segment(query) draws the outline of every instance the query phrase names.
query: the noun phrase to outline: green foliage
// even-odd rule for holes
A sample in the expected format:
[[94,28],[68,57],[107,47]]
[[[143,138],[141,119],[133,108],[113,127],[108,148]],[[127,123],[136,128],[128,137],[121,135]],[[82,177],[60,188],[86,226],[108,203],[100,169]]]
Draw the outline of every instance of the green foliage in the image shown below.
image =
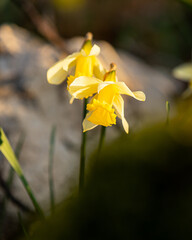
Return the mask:
[[[192,213],[192,177],[191,179],[192,165],[191,157],[192,155],[192,141],[189,140],[189,134],[186,129],[191,128],[191,124],[187,120],[191,119],[190,109],[170,122],[168,128],[164,123],[148,127],[137,133],[127,136],[125,134],[106,147],[101,153],[100,159],[95,162],[90,171],[85,187],[80,196],[67,201],[57,209],[54,216],[49,219],[35,234],[33,239],[59,240],[64,239],[76,240],[85,239],[111,240],[121,239],[138,240],[143,239],[170,240],[191,239],[192,235],[191,223]],[[182,102],[182,109],[189,107],[189,102]],[[180,141],[182,133],[182,139],[187,138],[188,141]],[[180,122],[184,122],[185,127],[181,126]]]
[[19,163],[11,146],[2,128],[0,128],[0,150],[8,161],[17,174],[20,176],[22,175],[22,171]]

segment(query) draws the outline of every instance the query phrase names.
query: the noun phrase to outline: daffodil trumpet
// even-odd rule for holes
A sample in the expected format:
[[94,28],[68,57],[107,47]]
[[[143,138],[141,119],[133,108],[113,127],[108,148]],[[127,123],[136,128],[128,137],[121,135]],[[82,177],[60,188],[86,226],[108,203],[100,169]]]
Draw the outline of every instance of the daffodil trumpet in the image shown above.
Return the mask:
[[116,75],[116,65],[111,63],[111,68],[104,76],[103,80],[93,77],[87,77],[83,76],[76,78],[70,86],[69,89],[70,94],[75,98],[79,99],[86,98],[90,96],[94,95],[91,100],[87,107],[88,112],[83,122],[83,131],[85,132],[94,128],[99,125],[107,127],[111,126],[116,124],[116,119],[117,115],[122,121],[122,124],[125,131],[127,134],[129,131],[129,127],[128,123],[125,118],[124,113],[124,101],[121,95],[123,94],[128,95],[140,101],[145,101],[146,98],[144,93],[141,91],[136,91],[132,92],[127,86],[124,82],[119,82]]

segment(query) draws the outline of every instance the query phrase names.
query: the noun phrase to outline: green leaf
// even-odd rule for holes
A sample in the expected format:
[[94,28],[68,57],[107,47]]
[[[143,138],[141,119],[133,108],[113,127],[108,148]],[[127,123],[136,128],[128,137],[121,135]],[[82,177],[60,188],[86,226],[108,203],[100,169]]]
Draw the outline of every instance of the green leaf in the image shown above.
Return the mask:
[[2,128],[0,128],[0,150],[5,157],[16,172],[20,177],[22,174],[22,170],[19,163],[11,146]]

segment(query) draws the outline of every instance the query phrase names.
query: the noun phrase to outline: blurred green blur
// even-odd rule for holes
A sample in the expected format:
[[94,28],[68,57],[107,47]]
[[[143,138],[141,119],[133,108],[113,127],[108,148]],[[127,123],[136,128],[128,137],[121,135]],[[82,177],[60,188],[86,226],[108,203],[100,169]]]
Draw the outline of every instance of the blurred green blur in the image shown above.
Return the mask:
[[102,152],[100,159],[96,161],[93,155],[86,186],[83,192],[77,197],[64,202],[64,204],[59,206],[55,214],[34,232],[34,240],[52,239],[57,240],[82,240],[86,239],[97,240],[125,240],[123,239],[132,240],[182,240],[180,239],[189,240],[192,238],[192,230],[191,226],[192,212],[192,135],[191,127],[192,119],[191,99],[180,103],[178,110],[178,116],[170,121],[169,125],[162,123],[147,127],[138,132],[128,136],[124,135],[105,147]]
[[33,4],[38,12],[44,17],[52,21],[63,38],[67,38],[79,35],[84,36],[87,31],[93,32],[95,39],[100,39],[107,40],[116,47],[126,50],[142,58],[150,64],[157,64],[169,67],[191,60],[192,36],[192,0],[144,0],[146,1],[137,0],[61,0],[0,0],[0,23],[10,22],[15,23],[34,32],[38,32],[36,28],[32,23],[25,11],[26,2]]

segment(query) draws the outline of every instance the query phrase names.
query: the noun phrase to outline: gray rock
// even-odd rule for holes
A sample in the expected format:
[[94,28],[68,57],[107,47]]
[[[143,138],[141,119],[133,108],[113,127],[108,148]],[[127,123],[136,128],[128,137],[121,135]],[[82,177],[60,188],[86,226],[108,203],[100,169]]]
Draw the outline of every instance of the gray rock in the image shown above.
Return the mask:
[[[26,136],[20,158],[20,162],[26,176],[37,198],[43,207],[47,210],[49,202],[48,177],[48,161],[50,132],[53,125],[57,126],[55,151],[54,160],[54,176],[56,195],[56,201],[58,202],[70,191],[78,185],[79,159],[81,135],[82,111],[82,101],[74,101],[73,105],[69,105],[69,98],[65,84],[58,86],[48,85],[46,78],[46,71],[52,65],[61,57],[67,56],[60,52],[50,45],[44,42],[35,36],[15,25],[1,25],[0,30],[0,110],[1,114],[0,119],[0,124],[8,135],[13,147],[15,146],[21,133],[24,132]],[[156,70],[145,64],[140,60],[122,51],[117,51],[107,42],[101,41],[97,43],[101,48],[101,60],[107,68],[111,62],[116,62],[118,69],[118,76],[120,81],[125,81],[131,90],[142,90],[146,93],[147,99],[145,103],[136,101],[127,96],[124,97],[125,101],[125,114],[130,126],[131,131],[144,124],[159,119],[165,119],[166,115],[165,108],[165,104],[166,100],[172,101],[172,97],[179,92],[179,85],[171,77]],[[31,204],[19,179],[16,176],[13,187],[14,195],[29,205]],[[87,148],[89,154],[97,147],[99,135],[99,128],[89,132],[89,140]],[[71,52],[78,50],[82,44],[83,38],[77,37],[66,41],[67,49]],[[110,141],[123,132],[123,129],[119,121],[118,127],[114,126],[107,130],[107,137],[106,141]],[[7,162],[1,159],[1,167],[6,178],[8,166]]]

